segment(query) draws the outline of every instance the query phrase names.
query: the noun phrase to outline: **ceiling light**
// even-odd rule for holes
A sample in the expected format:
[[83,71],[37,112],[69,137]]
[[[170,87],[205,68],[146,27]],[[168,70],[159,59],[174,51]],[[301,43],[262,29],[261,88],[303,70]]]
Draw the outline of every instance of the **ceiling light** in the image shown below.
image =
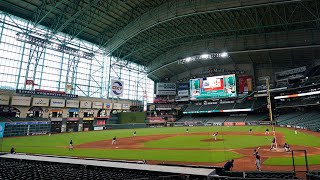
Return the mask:
[[228,57],[228,53],[226,52],[222,52],[221,55],[222,58],[224,58]]
[[189,57],[184,60],[187,62],[191,61],[191,57]]
[[208,54],[204,54],[200,56],[202,59],[207,59],[211,56]]

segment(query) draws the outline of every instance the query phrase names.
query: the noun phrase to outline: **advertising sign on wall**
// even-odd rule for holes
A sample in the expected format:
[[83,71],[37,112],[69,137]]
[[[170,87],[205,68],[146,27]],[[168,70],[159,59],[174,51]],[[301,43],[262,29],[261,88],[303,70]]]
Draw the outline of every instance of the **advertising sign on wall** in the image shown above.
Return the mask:
[[218,98],[235,97],[237,96],[236,89],[236,79],[234,74],[229,75],[201,78],[195,79],[191,79],[190,82],[190,99],[205,99]]
[[80,108],[91,108],[92,102],[90,101],[80,101]]
[[79,107],[79,101],[75,100],[67,100],[66,103],[66,107],[70,107],[77,108]]
[[235,122],[235,126],[245,126],[246,125],[245,122]]
[[122,109],[122,104],[118,103],[113,103],[113,109],[120,109],[118,110]]
[[114,96],[122,97],[123,95],[124,82],[119,80],[111,80],[111,95]]
[[159,95],[176,95],[176,84],[174,83],[157,83],[156,94]]
[[43,98],[33,98],[32,106],[33,105],[34,106],[45,107],[49,106],[49,99]]
[[249,92],[253,90],[252,85],[252,77],[250,76],[241,76],[239,77],[238,78],[239,90],[237,90],[241,93],[245,92]]
[[234,126],[234,122],[224,122],[224,126]]
[[102,109],[103,105],[103,103],[101,102],[93,102],[92,104],[92,108],[95,109]]
[[178,96],[183,97],[185,96],[189,96],[189,90],[178,90]]
[[71,94],[67,94],[64,92],[56,91],[44,90],[40,89],[32,90],[28,90],[16,89],[16,93],[18,94],[22,94],[37,95],[48,96],[63,97],[76,98],[79,96],[77,95]]
[[107,109],[112,109],[113,105],[113,103],[104,103],[104,107],[102,108]]
[[24,106],[30,106],[31,102],[31,97],[15,96],[13,96],[12,99],[11,105]]
[[0,105],[9,105],[9,102],[10,96],[4,95],[0,95]]
[[65,107],[65,100],[63,99],[51,99],[50,102],[50,107]]
[[131,109],[130,108],[130,104],[122,104],[122,109],[127,110]]

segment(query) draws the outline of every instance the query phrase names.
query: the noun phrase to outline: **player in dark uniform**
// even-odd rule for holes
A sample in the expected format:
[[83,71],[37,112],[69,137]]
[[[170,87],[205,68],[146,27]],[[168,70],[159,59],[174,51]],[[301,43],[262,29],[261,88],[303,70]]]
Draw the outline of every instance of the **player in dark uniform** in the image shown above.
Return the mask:
[[225,163],[224,167],[225,171],[232,171],[234,160],[232,159],[233,160],[226,162],[228,163]]

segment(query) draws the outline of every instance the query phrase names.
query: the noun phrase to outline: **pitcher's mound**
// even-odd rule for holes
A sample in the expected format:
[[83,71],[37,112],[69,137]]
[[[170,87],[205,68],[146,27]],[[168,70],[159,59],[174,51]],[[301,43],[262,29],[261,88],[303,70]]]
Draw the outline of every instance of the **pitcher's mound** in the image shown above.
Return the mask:
[[211,138],[209,139],[204,139],[200,141],[207,142],[213,142],[224,141],[224,139],[219,139],[215,140]]

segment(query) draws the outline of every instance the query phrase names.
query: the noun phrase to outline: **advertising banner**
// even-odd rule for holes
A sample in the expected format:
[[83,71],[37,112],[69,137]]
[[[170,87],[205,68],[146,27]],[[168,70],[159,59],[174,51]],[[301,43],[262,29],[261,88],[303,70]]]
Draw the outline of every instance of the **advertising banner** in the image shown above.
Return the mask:
[[178,91],[181,90],[189,90],[189,83],[179,83],[178,86]]
[[92,117],[87,117],[82,119],[84,120],[82,121],[93,121],[95,119]]
[[203,99],[220,98],[235,97],[237,96],[236,89],[236,79],[234,74],[229,75],[201,78],[195,79],[191,79],[190,82],[190,100]]
[[0,122],[0,138],[3,138],[4,137],[5,123],[4,122]]
[[0,95],[0,105],[9,105],[9,102],[10,96],[4,95]]
[[185,96],[189,96],[189,90],[178,90],[178,96],[183,97]]
[[44,90],[40,89],[32,90],[28,90],[16,89],[16,93],[19,94],[24,94],[37,95],[48,96],[63,97],[76,98],[79,96],[77,95],[71,94],[67,94],[64,92],[56,91]]
[[224,122],[224,126],[234,126],[234,122]]
[[122,104],[122,109],[127,110],[131,109],[130,108],[130,104]]
[[123,95],[124,82],[119,80],[111,80],[111,95],[114,96],[122,97]]
[[92,104],[92,108],[95,109],[102,109],[103,105],[103,103],[101,102],[93,102]]
[[222,126],[222,123],[214,122],[216,123],[212,123],[213,126]]
[[103,127],[94,127],[95,132],[97,130],[103,130]]
[[91,108],[92,102],[90,101],[80,101],[80,108]]
[[55,122],[59,121],[62,121],[64,119],[60,118],[50,118],[51,121],[57,121]]
[[105,125],[105,122],[107,121],[103,120],[97,120],[97,125]]
[[32,106],[33,104],[33,106],[44,107],[48,107],[49,105],[49,99],[43,98],[33,98]]
[[30,106],[31,102],[31,97],[15,96],[13,96],[12,99],[11,105],[24,106]]
[[250,76],[241,76],[237,78],[239,79],[238,80],[239,90],[237,90],[241,93],[245,92],[249,92],[253,90],[252,87],[252,77]]
[[67,121],[79,121],[79,118],[66,118]]
[[65,100],[63,99],[51,99],[50,102],[50,107],[65,107]]
[[66,107],[78,108],[79,106],[79,101],[75,100],[67,100],[66,103]]
[[157,83],[156,94],[159,95],[176,95],[176,84],[174,83]]
[[118,109],[119,111],[122,107],[122,104],[118,103],[113,103],[113,109]]
[[104,103],[104,105],[103,109],[112,109],[113,105],[112,103]]
[[235,122],[235,126],[245,126],[246,125],[245,122]]

